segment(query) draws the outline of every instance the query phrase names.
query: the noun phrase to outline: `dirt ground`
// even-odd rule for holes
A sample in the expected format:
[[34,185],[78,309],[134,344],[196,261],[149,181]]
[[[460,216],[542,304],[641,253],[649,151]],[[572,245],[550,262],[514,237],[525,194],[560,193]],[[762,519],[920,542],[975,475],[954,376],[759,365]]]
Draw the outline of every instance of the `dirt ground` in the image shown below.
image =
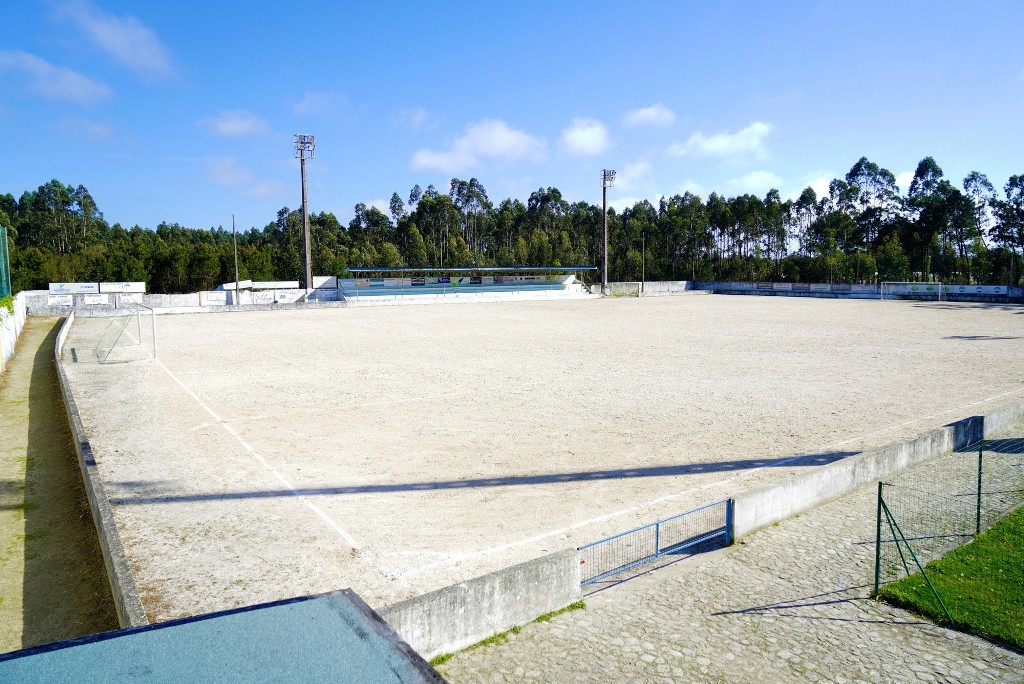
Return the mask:
[[534,557],[590,541],[946,423],[1024,399],[1024,308],[999,305],[728,296],[675,297],[158,316],[159,360],[98,365],[93,350],[107,322],[79,318],[66,346],[65,362],[150,618],[158,620],[351,586],[375,608]]
[[118,623],[57,380],[53,352],[59,325],[57,319],[29,318],[13,358],[0,379],[0,653],[115,629]]

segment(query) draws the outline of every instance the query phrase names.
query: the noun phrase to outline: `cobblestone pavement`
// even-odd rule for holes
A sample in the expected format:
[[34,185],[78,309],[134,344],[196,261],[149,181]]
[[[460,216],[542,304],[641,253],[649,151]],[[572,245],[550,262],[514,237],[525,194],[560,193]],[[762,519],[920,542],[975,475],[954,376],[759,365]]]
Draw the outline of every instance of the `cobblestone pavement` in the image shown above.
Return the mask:
[[548,623],[528,625],[505,643],[463,651],[438,668],[451,682],[881,682],[1024,682],[1024,656],[979,638],[940,627],[868,597],[874,562],[876,486],[871,485],[833,502],[755,534],[733,547],[675,563],[587,597],[587,609],[560,615]]

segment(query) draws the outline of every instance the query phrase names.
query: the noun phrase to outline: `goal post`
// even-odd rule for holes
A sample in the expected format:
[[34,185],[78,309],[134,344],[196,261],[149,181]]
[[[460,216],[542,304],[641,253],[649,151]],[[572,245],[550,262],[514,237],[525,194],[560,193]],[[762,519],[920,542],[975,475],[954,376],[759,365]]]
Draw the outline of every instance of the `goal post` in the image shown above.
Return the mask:
[[935,298],[939,301],[942,301],[943,284],[939,282],[884,281],[880,285],[879,291],[881,300],[888,298],[897,298],[905,296],[917,298]]
[[142,304],[134,303],[122,306],[115,315],[111,316],[94,350],[99,363],[120,363],[157,357],[157,335],[155,310]]

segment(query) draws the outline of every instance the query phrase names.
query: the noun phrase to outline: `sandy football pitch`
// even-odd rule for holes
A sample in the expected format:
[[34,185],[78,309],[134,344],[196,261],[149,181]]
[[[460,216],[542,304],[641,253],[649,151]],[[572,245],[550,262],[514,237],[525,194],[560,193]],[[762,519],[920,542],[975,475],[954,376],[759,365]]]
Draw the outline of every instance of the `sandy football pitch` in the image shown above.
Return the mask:
[[107,321],[78,318],[65,347],[66,368],[151,621],[351,586],[374,608],[557,550],[572,547],[943,424],[1024,399],[1024,308],[999,305],[731,296],[671,297],[158,316],[159,360],[99,365],[92,351]]

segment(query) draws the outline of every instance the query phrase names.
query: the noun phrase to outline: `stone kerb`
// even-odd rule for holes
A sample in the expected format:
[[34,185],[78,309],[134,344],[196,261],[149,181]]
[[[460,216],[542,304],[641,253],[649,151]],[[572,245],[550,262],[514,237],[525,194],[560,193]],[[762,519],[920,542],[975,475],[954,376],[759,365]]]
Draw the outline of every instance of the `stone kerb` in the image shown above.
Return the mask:
[[737,540],[762,528],[811,509],[841,496],[864,484],[882,479],[929,458],[949,452],[984,438],[984,436],[1019,421],[1024,415],[1024,401],[1014,406],[998,411],[987,417],[971,417],[944,427],[932,429],[914,437],[829,464],[795,476],[779,484],[762,487],[737,495],[734,499],[733,539]]
[[574,548],[513,566],[392,605],[377,611],[401,637],[426,658],[463,649],[492,635],[530,622],[540,616],[567,606],[581,598],[579,555]]
[[109,502],[106,496],[89,441],[74,399],[62,360],[62,352],[64,344],[75,318],[73,311],[63,324],[55,346],[55,358],[59,381],[80,467],[99,540],[120,626],[124,628],[146,625],[148,622]]

